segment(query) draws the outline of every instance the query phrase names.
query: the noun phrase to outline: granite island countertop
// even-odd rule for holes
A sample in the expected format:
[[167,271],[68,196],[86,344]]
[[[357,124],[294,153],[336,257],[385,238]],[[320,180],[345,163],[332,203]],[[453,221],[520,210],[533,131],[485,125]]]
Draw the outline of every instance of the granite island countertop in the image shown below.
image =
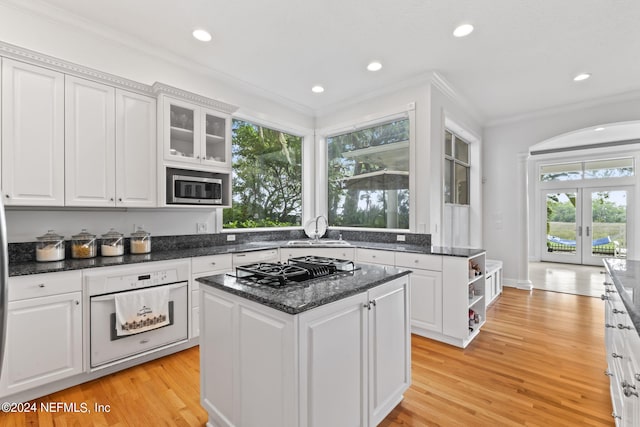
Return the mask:
[[636,261],[620,259],[605,259],[604,264],[613,281],[615,287],[621,298],[638,334],[640,335],[640,261]]
[[272,287],[251,282],[247,280],[239,279],[231,275],[223,274],[202,277],[195,279],[204,285],[213,287],[289,314],[298,314],[311,309],[361,293],[371,288],[410,274],[410,270],[394,267],[367,265],[357,265],[358,269],[352,272],[342,272],[331,276],[323,277],[281,287]]
[[296,246],[289,246],[287,241],[267,241],[220,245],[185,249],[168,249],[160,251],[153,251],[149,254],[139,255],[126,254],[121,256],[111,257],[97,257],[89,259],[67,259],[62,261],[46,262],[26,262],[9,264],[9,277],[93,268],[113,266],[205,256],[233,253],[239,253],[277,248],[321,248],[325,247],[340,248],[359,248],[432,255],[463,257],[471,257],[485,252],[485,249],[460,248],[429,246],[396,243],[382,243],[350,240],[348,245],[326,245],[320,244]]

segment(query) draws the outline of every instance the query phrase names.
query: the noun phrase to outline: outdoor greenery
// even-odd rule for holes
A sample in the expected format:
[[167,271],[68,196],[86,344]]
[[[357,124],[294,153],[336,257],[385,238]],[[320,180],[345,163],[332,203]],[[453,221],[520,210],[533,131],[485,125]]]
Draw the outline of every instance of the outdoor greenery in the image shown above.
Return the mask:
[[223,215],[223,228],[244,228],[297,226],[301,225],[302,207],[302,138],[240,120],[233,120],[232,124],[233,196],[232,208],[225,209]]
[[[409,200],[408,177],[405,181],[400,177],[384,176],[361,181],[357,184],[349,183],[346,178],[387,169],[388,165],[369,156],[365,157],[352,156],[348,153],[378,146],[409,141],[409,119],[403,119],[327,138],[328,154],[328,214],[329,224],[335,226],[382,228],[409,228]],[[404,164],[393,164],[393,170],[409,171],[408,152]],[[397,211],[392,215],[388,215],[387,209],[397,206]],[[394,223],[389,222],[390,217],[395,219]]]

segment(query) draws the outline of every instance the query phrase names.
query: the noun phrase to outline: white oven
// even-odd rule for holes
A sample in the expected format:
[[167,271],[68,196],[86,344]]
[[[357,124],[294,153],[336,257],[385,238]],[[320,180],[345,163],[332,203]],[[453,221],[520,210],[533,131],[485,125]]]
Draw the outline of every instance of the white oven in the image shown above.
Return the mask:
[[[175,262],[156,262],[101,269],[89,272],[85,276],[85,283],[89,301],[89,340],[90,368],[94,369],[147,354],[188,339],[188,286],[189,262],[177,261]],[[128,335],[118,335],[116,328],[116,295],[122,296],[142,290],[161,289],[168,288],[168,324],[154,329]]]

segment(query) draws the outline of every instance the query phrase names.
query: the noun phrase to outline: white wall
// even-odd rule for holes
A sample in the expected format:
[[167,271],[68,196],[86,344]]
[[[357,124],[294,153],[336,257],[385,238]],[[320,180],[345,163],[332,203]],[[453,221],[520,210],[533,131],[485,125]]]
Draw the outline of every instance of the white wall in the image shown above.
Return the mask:
[[529,280],[526,262],[528,242],[526,238],[528,225],[525,213],[527,209],[524,184],[526,177],[526,159],[530,147],[555,136],[575,130],[604,124],[635,120],[640,119],[640,98],[630,99],[616,99],[612,98],[596,103],[572,106],[522,118],[515,121],[485,127],[483,138],[483,162],[485,182],[484,187],[484,246],[487,250],[487,257],[503,260],[504,283],[514,286]]
[[[254,88],[223,80],[223,76],[212,77],[210,72],[197,65],[180,63],[180,58],[154,56],[155,51],[136,48],[127,39],[118,41],[80,27],[71,22],[63,24],[53,19],[0,3],[0,40],[24,48],[149,85],[157,81],[205,96],[239,106],[238,113],[272,125],[309,130],[306,134],[312,134],[314,119],[310,112],[284,102],[275,102],[268,98],[269,94],[256,92]],[[131,232],[134,224],[144,224],[148,231],[155,235],[195,234],[197,221],[207,223],[209,232],[215,231],[215,215],[210,211],[164,211],[70,210],[11,209],[7,213],[8,242],[32,241],[48,229],[53,229],[67,236],[77,233],[84,227],[95,233],[100,234],[113,227],[127,234]]]

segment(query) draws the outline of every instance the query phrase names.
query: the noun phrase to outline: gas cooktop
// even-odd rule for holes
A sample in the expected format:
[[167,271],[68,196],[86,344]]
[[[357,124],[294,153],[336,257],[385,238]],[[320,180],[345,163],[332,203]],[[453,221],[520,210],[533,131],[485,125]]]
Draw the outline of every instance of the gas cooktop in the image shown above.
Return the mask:
[[236,267],[236,278],[257,284],[278,287],[299,283],[318,278],[332,276],[341,273],[354,271],[356,268],[352,261],[334,258],[314,256],[302,256],[288,259],[287,263],[256,263]]

